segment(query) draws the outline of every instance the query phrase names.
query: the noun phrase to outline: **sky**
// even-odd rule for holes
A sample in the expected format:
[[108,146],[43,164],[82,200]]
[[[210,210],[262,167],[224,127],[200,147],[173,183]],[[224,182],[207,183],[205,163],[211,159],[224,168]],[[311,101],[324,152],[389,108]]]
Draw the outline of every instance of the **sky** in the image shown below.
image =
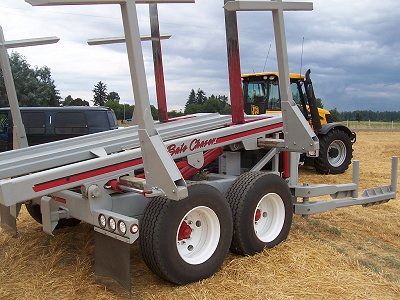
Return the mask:
[[[363,110],[383,111],[388,110],[400,111],[400,0],[315,0],[313,12],[285,12],[285,19],[290,71],[303,74],[310,67],[316,96],[322,98],[326,109],[336,108],[340,111]],[[121,13],[118,5],[34,7],[22,0],[0,0],[0,21],[6,40],[15,40],[40,37],[57,36],[62,39],[57,44],[17,49],[32,66],[49,66],[62,99],[69,95],[89,100],[93,98],[93,87],[99,80],[107,84],[108,92],[117,91],[121,97],[121,103],[135,104],[131,85],[125,44],[94,46],[87,46],[86,41],[92,38],[123,36]],[[162,41],[162,46],[168,109],[183,109],[191,89],[203,89],[207,95],[216,94],[229,95],[223,0],[197,0],[195,4],[158,4],[161,34],[172,34],[172,39]],[[276,55],[271,12],[238,12],[239,35],[242,73],[260,72],[277,70]],[[156,104],[155,85],[151,47],[151,42],[142,42],[150,101]],[[150,31],[148,5],[137,4],[141,35],[148,35]]]

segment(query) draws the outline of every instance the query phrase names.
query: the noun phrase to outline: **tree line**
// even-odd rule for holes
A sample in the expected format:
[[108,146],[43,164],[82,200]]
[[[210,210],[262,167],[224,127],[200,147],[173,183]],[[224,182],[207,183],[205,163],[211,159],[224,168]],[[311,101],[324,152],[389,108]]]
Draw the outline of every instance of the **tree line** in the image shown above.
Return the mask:
[[[20,106],[90,106],[89,101],[81,98],[74,98],[69,94],[63,101],[52,77],[50,68],[46,66],[42,67],[31,67],[24,56],[14,51],[10,54],[10,63],[16,90]],[[215,112],[222,114],[231,114],[231,108],[227,96],[223,95],[212,95],[208,97],[205,91],[199,88],[197,91],[191,89],[183,111],[172,111],[168,112],[169,117],[176,117],[188,114],[198,113]],[[91,100],[95,106],[105,106],[113,109],[116,115],[119,120],[125,120],[131,118],[134,110],[134,105],[120,103],[120,97],[118,93],[114,91],[108,92],[106,84],[100,81],[93,87],[93,99]],[[383,122],[400,121],[400,111],[388,111],[382,112],[367,110],[347,111],[339,112],[336,108],[330,111],[334,121],[378,121]],[[8,107],[9,105],[2,72],[0,71],[0,107]],[[151,111],[154,119],[158,119],[158,111],[152,104]],[[317,98],[317,106],[323,108],[322,99]]]
[[358,121],[358,122],[362,121],[385,122],[400,122],[400,111],[386,111],[380,112],[378,111],[366,110],[346,111],[340,112],[335,109],[330,111],[332,115],[336,115],[336,121]]

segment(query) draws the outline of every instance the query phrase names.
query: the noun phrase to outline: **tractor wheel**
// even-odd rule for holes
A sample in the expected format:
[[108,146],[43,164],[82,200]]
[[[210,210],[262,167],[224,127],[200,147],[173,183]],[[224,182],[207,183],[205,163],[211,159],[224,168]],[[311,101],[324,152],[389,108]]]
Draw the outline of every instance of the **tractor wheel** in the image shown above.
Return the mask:
[[[28,212],[33,219],[40,224],[42,224],[42,216],[41,212],[40,205],[36,204],[32,202],[26,202],[25,205]],[[81,221],[77,219],[73,218],[68,218],[70,219],[60,219],[56,228],[57,229],[68,227],[73,227],[79,224]]]
[[205,184],[194,184],[188,186],[189,197],[179,201],[170,200],[164,197],[157,197],[151,200],[145,210],[140,226],[140,245],[143,258],[148,267],[156,274],[162,278],[176,284],[186,284],[206,278],[214,274],[221,266],[228,251],[232,236],[232,218],[228,203],[221,193],[212,186]]
[[322,174],[340,174],[345,172],[348,168],[351,163],[352,155],[352,145],[350,137],[343,131],[335,129],[329,132],[325,135],[319,136],[320,148],[319,153],[319,157],[315,158],[314,165],[317,171]]
[[233,219],[233,237],[231,247],[232,252],[243,255],[251,255],[261,252],[265,248],[272,248],[286,239],[290,230],[293,214],[293,206],[291,194],[287,183],[280,177],[276,175],[259,172],[248,172],[239,176],[228,191],[226,197],[231,207]]

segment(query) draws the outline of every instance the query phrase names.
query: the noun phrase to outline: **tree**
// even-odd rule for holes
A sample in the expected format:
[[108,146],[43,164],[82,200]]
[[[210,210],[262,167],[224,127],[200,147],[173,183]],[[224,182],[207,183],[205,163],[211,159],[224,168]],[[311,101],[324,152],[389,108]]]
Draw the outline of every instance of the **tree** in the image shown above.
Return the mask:
[[71,95],[69,95],[64,99],[63,103],[62,101],[63,106],[89,106],[89,102],[80,98],[73,99]]
[[335,122],[339,122],[341,121],[341,117],[340,112],[339,113],[335,107],[334,109],[330,110],[330,113],[333,121]]
[[196,103],[196,94],[193,88],[190,93],[185,106],[185,111],[187,107],[188,106]]
[[[46,66],[39,68],[38,67],[32,68],[27,62],[25,57],[16,52],[12,52],[10,56],[10,63],[17,95],[20,106],[59,106],[61,97],[59,96],[59,92],[56,88],[54,81],[51,77],[51,70]],[[0,69],[0,107],[8,107],[9,104],[5,88],[4,79]]]
[[205,92],[199,88],[196,94],[192,88],[185,106],[184,114],[190,114],[206,112],[217,112],[221,114],[230,114],[230,106],[228,103],[228,97],[224,95],[220,95],[216,96],[212,94],[211,96],[207,98]]
[[107,96],[107,101],[117,101],[119,104],[120,98],[120,97],[118,93],[114,91],[110,92]]
[[196,94],[195,101],[196,104],[200,104],[200,105],[204,103],[207,99],[206,95],[204,91],[200,89],[199,88]]
[[324,108],[324,106],[321,98],[316,98],[316,104],[318,108]]
[[99,81],[95,86],[93,90],[94,95],[93,96],[93,101],[95,106],[104,106],[107,101],[107,95],[108,97],[107,90],[107,86],[101,81]]

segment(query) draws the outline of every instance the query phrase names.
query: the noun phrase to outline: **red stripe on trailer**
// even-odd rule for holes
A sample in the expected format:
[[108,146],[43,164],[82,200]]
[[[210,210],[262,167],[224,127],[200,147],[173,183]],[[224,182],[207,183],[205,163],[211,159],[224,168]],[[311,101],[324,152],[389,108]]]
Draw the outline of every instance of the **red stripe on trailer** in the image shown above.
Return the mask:
[[53,188],[69,184],[75,182],[102,175],[124,169],[138,165],[142,164],[143,160],[141,158],[122,163],[113,165],[106,167],[74,175],[38,184],[33,187],[34,192],[39,192]]
[[223,137],[217,139],[216,144],[217,144],[229,141],[236,139],[241,138],[255,134],[259,133],[263,133],[263,132],[283,127],[283,122],[263,127],[247,131],[238,133],[236,134],[230,135]]
[[[220,147],[207,151],[204,155],[204,163],[202,167],[200,168],[203,168],[207,166],[211,163],[221,155],[223,154],[223,149]],[[186,165],[188,166],[182,168],[180,171],[184,179],[187,180],[194,176],[200,169],[198,169],[189,165]]]
[[[34,192],[39,192],[53,188],[65,185],[83,180],[94,177],[124,169],[138,165],[142,164],[143,162],[142,158],[137,159],[122,163],[113,165],[106,167],[66,177],[38,184],[33,187]],[[255,134],[283,127],[283,122],[263,127],[218,138],[216,141],[216,145],[222,143],[236,139],[246,137]],[[184,166],[182,162],[182,168],[188,168]],[[181,170],[182,171],[187,172],[190,170]],[[138,177],[142,177],[139,174]]]

